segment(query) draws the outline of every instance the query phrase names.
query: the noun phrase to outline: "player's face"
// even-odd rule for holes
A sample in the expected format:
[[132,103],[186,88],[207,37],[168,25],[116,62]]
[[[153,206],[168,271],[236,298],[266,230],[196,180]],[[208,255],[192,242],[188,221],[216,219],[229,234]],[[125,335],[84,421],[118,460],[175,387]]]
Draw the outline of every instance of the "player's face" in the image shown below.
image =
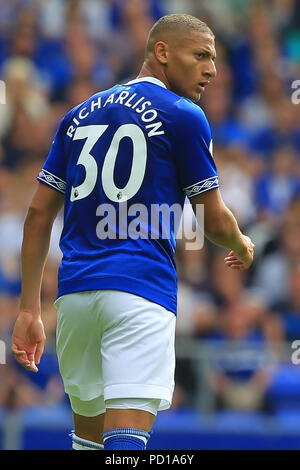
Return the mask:
[[199,101],[201,94],[211,79],[216,76],[215,58],[216,58],[215,42],[214,37],[209,34],[203,33],[196,31],[192,31],[189,36],[183,39],[177,47],[169,47],[166,74],[171,90],[181,96],[183,96],[195,102]]

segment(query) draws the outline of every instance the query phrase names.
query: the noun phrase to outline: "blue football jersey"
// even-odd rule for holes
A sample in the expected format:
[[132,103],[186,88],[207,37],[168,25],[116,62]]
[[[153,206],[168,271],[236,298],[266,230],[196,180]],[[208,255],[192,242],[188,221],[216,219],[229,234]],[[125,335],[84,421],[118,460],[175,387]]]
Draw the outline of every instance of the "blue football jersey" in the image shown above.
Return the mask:
[[60,244],[63,255],[58,277],[58,296],[74,292],[104,289],[113,289],[133,293],[163,306],[176,314],[177,306],[177,277],[174,257],[178,222],[172,216],[168,231],[159,207],[184,206],[185,197],[191,198],[205,191],[218,187],[217,169],[212,155],[212,141],[210,128],[204,113],[198,105],[168,90],[162,82],[152,77],[143,77],[98,93],[71,110],[61,121],[48,157],[37,179],[65,195],[64,214],[64,224]]

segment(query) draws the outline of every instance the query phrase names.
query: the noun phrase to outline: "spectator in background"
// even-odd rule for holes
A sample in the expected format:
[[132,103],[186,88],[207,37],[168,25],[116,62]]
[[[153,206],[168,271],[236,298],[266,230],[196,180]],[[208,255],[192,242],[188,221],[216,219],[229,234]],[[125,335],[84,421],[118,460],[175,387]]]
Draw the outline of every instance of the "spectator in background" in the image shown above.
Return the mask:
[[258,288],[268,304],[271,311],[273,306],[279,302],[284,302],[288,300],[288,280],[290,268],[300,262],[300,227],[299,220],[294,219],[290,220],[287,219],[282,222],[277,241],[277,248],[262,258],[257,266],[253,281],[253,284]]
[[262,411],[265,407],[265,394],[273,374],[272,358],[268,351],[266,342],[267,338],[264,331],[265,313],[261,306],[255,304],[251,298],[238,298],[221,310],[218,327],[215,332],[210,334],[206,340],[211,342],[208,381],[216,397],[218,408],[245,411]]
[[81,103],[87,99],[87,97],[92,96],[95,92],[95,87],[91,82],[87,81],[74,81],[69,84],[66,91],[65,100],[66,108],[71,109],[79,103]]
[[219,176],[222,183],[222,196],[227,205],[232,211],[242,227],[246,227],[255,221],[256,215],[256,209],[254,203],[254,184],[253,180],[254,160],[250,160],[245,147],[239,144],[231,144],[224,148],[220,147],[215,148],[214,154],[218,167]]
[[284,302],[281,302],[273,306],[274,311],[278,312],[282,326],[283,334],[283,339],[290,343],[295,340],[300,340],[300,262],[290,268],[288,275],[288,294]]
[[[22,169],[20,168],[18,174],[13,174],[11,181],[12,185],[8,187],[3,204],[3,210],[0,216],[0,244],[1,248],[0,255],[0,264],[6,287],[6,294],[17,297],[20,293],[20,249],[22,241],[22,226],[24,222],[28,200],[32,197],[33,191],[31,180],[37,169],[35,165],[28,164]],[[30,182],[28,186],[28,179]]]
[[255,198],[260,218],[266,219],[271,226],[275,227],[279,225],[290,203],[300,194],[300,181],[297,173],[298,165],[297,157],[293,148],[289,147],[277,147],[272,156],[270,163],[267,167],[266,171],[257,179],[255,186]]
[[295,21],[299,15],[299,2],[296,0],[272,0],[270,12],[272,17],[272,21],[277,30],[282,34],[283,34],[296,24]]
[[1,37],[5,38],[10,35],[16,23],[16,19],[20,11],[24,5],[23,0],[13,0],[7,1],[1,1],[0,10],[0,33]]
[[[208,305],[212,299],[208,293],[209,287],[209,268],[210,262],[209,260],[210,254],[209,250],[210,246],[207,242],[201,249],[186,249],[186,240],[178,241],[176,253],[176,257],[178,264],[178,276],[179,284],[178,288],[181,293],[179,301],[179,310],[183,312],[182,316],[178,315],[177,324],[177,328],[180,334],[194,336],[197,332],[195,325],[195,312],[199,309],[201,309],[200,305]],[[183,313],[187,310],[191,314]],[[188,305],[188,309],[185,309],[186,305]]]
[[254,94],[257,88],[257,80],[259,77],[258,64],[256,61],[256,50],[259,49],[267,37],[273,37],[273,33],[270,18],[262,4],[258,2],[250,2],[250,5],[243,19],[243,25],[239,30],[238,34],[232,38],[228,45],[228,56],[232,71],[234,84],[234,88],[233,92],[234,102],[238,104],[253,94]]
[[[6,105],[0,107],[0,137],[2,137],[3,153],[3,157],[2,164],[7,167],[13,169],[24,159],[27,153],[31,153],[30,159],[34,158],[34,153],[39,151],[39,146],[43,151],[45,148],[43,138],[47,141],[48,123],[48,119],[50,110],[47,97],[38,87],[36,80],[36,70],[34,65],[29,59],[18,56],[7,60],[4,64],[3,69],[3,75],[6,85]],[[33,127],[37,131],[33,140],[31,130]]]
[[286,54],[291,63],[291,66],[298,63],[299,65],[300,55],[300,36],[299,32],[300,20],[300,6],[298,0],[277,0],[277,4],[282,7],[280,12],[279,10],[277,17],[282,36],[283,43],[286,51]]
[[7,184],[2,186],[0,193],[1,208],[0,213],[0,313],[1,323],[0,332],[7,337],[15,319],[19,299],[21,284],[20,259],[20,250],[22,242],[23,225],[28,204],[34,192],[34,186],[32,183],[34,176],[40,167],[40,164],[28,163],[18,169],[18,173],[13,173],[5,172],[5,180]]
[[[206,293],[207,285],[207,253],[205,248],[198,250],[185,250],[185,244],[186,240],[177,240],[176,261],[178,268],[178,313],[176,323],[176,340],[178,344],[188,339],[194,338],[212,328],[215,324],[216,313],[215,307],[210,298]],[[175,381],[175,385],[172,408],[176,408],[194,406],[197,387],[197,380],[194,361],[190,358],[176,358]]]
[[5,368],[0,368],[0,406],[10,410],[18,410],[28,406],[53,405],[64,402],[65,396],[62,384],[58,374],[57,366],[54,362],[50,367],[50,362],[47,357],[48,363],[48,367],[43,366],[42,372],[39,378],[31,376],[25,373],[18,364],[13,364],[9,361]]
[[239,118],[249,130],[251,133],[256,132],[256,133],[262,128],[267,128],[273,125],[274,119],[273,115],[275,106],[277,102],[282,100],[287,95],[288,89],[286,85],[276,72],[272,71],[264,71],[258,80],[258,88],[256,92],[247,98],[239,105],[238,114]]
[[291,101],[290,97],[285,98],[275,102],[273,109],[273,121],[270,126],[261,129],[254,133],[251,139],[250,148],[252,152],[260,154],[268,161],[271,157],[272,153],[279,147],[288,146],[292,146],[295,152],[299,155],[300,141],[300,131],[296,117],[298,112],[296,107]]
[[83,82],[90,83],[90,87],[94,87],[94,92],[107,87],[111,86],[114,79],[112,72],[112,68],[109,57],[106,53],[105,46],[101,43],[97,42],[89,36],[87,31],[81,19],[76,17],[73,11],[69,16],[64,38],[64,51],[66,63],[69,69],[69,77],[66,86],[73,82]]
[[18,367],[14,364],[8,363],[5,369],[1,366],[0,371],[0,406],[10,410],[14,410],[22,408],[26,406],[33,406],[38,403],[41,398],[41,394],[38,393],[35,387],[30,384],[30,380],[18,371]]
[[210,291],[212,298],[217,306],[220,307],[226,306],[232,303],[241,296],[244,291],[247,277],[245,271],[230,270],[225,266],[224,270],[222,266],[222,260],[224,257],[224,251],[221,249],[213,251],[213,255],[211,259],[210,268],[210,273],[209,277],[211,281],[210,284]]
[[213,84],[211,89],[206,89],[201,102],[201,106],[205,111],[211,127],[214,145],[221,146],[225,146],[238,143],[243,144],[248,141],[249,137],[246,128],[235,118],[235,111],[232,105],[232,98],[228,89],[229,88],[218,87],[214,87]]
[[64,35],[66,23],[70,16],[80,18],[85,25],[86,30],[89,36],[96,40],[102,40],[111,35],[112,31],[110,17],[111,5],[112,1],[102,0],[71,0],[67,1],[55,0],[37,0],[39,21],[39,26],[44,37],[53,39],[62,38]]
[[[213,257],[210,274],[211,284],[211,298],[215,306],[218,310],[218,315],[214,322],[208,330],[202,332],[202,336],[206,338],[210,337],[213,328],[215,331],[215,335],[222,322],[222,311],[226,311],[227,307],[231,313],[231,306],[234,306],[240,302],[245,306],[245,314],[251,322],[247,323],[246,318],[244,323],[241,319],[241,323],[247,333],[252,329],[261,337],[270,342],[279,342],[282,338],[281,328],[276,315],[272,314],[267,305],[260,289],[256,288],[249,279],[249,274],[244,271],[227,270],[227,268],[223,269],[222,260],[224,254],[222,250],[217,250]],[[238,312],[235,308],[233,312]]]

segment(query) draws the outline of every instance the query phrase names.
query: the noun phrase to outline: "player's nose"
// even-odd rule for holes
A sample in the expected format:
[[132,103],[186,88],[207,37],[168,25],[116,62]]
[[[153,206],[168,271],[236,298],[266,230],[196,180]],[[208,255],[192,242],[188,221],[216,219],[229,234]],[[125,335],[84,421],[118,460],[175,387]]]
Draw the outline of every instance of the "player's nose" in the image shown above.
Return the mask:
[[215,77],[216,77],[217,73],[216,67],[214,62],[215,61],[211,60],[210,61],[206,63],[205,69],[203,70],[203,74],[206,78],[211,79]]

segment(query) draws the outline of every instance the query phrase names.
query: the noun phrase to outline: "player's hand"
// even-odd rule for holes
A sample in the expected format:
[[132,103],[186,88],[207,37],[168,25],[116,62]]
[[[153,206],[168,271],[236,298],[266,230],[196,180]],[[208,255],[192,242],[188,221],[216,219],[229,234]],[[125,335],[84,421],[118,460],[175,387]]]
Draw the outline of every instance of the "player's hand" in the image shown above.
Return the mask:
[[38,372],[37,364],[39,364],[42,354],[43,354],[46,338],[42,321],[40,316],[37,317],[30,313],[21,311],[18,316],[15,324],[12,339],[12,351],[15,357],[16,361],[20,363],[24,368],[30,371]]
[[243,235],[245,242],[245,249],[242,254],[238,254],[233,251],[230,252],[224,260],[226,265],[230,268],[240,270],[244,270],[248,269],[251,265],[253,261],[254,255],[254,250],[255,246],[249,236]]

